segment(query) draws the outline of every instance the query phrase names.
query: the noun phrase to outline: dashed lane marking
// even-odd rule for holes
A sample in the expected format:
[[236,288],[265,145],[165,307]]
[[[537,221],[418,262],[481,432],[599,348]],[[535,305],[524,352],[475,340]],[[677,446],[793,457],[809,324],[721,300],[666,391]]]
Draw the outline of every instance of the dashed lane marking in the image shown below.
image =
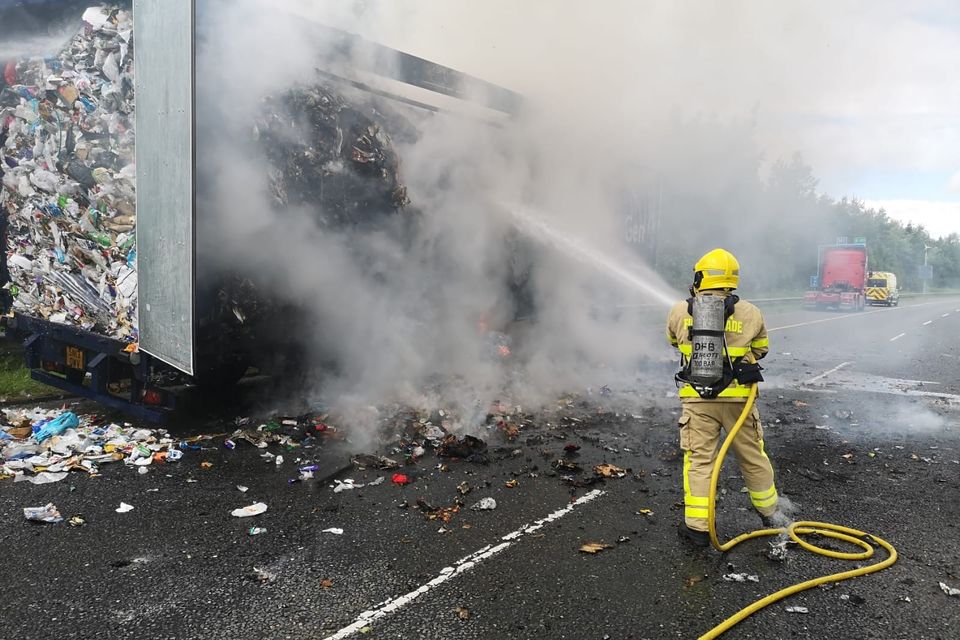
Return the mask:
[[814,383],[830,375],[853,363],[851,362],[844,362],[839,365],[825,372],[807,380],[802,383],[805,385],[809,385]]
[[416,589],[404,595],[392,598],[359,615],[355,622],[331,635],[323,640],[341,640],[360,631],[374,622],[396,611],[442,584],[472,569],[485,560],[504,551],[522,537],[539,530],[546,525],[570,513],[577,507],[605,494],[600,490],[593,490],[575,501],[535,522],[523,526],[516,530],[501,537],[498,544],[486,546],[455,562],[453,566],[443,568],[438,576]]
[[890,339],[890,343],[891,342],[895,341],[905,336],[907,334],[905,333],[901,333],[897,335]]
[[941,315],[942,318],[948,317],[951,314],[948,312]]
[[925,326],[930,324],[934,321],[930,320],[929,320],[925,322],[924,321],[923,326]]

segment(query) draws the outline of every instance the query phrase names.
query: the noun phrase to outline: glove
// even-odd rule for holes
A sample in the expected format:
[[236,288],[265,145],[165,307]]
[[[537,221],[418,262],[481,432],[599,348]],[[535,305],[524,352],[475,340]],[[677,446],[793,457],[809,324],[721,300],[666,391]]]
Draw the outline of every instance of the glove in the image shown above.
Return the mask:
[[735,377],[740,384],[747,384],[763,382],[762,368],[759,364],[746,362],[740,362],[735,369]]

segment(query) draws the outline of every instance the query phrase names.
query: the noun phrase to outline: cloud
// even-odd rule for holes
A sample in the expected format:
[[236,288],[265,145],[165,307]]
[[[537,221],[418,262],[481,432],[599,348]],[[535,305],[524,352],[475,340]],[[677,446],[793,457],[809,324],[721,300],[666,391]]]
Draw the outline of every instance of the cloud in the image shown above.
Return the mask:
[[960,194],[960,171],[954,173],[948,182],[946,189],[948,193],[956,194]]
[[885,209],[889,216],[904,223],[922,224],[933,237],[945,236],[951,233],[960,233],[960,202],[929,201],[923,200],[868,200],[864,202],[869,207]]

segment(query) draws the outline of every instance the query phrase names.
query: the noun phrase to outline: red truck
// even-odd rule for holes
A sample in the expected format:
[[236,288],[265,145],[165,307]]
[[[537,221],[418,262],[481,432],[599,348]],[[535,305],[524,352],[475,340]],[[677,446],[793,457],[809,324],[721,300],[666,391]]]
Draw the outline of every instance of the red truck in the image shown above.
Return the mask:
[[814,286],[804,295],[804,307],[815,309],[862,310],[866,307],[865,287],[867,273],[867,249],[864,244],[857,245],[841,245],[821,247],[817,278]]

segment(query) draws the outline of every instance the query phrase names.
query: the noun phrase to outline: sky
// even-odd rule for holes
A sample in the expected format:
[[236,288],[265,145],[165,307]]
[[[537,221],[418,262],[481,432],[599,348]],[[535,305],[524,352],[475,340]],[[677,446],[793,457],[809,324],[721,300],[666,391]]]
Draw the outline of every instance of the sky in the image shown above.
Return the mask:
[[[892,218],[924,225],[935,236],[960,231],[960,84],[954,80],[960,64],[960,3],[950,0],[813,0],[802,3],[769,3],[748,0],[652,2],[612,0],[597,4],[568,0],[491,0],[469,3],[423,0],[384,3],[368,0],[379,18],[361,27],[381,42],[510,87],[524,87],[569,76],[572,91],[594,91],[600,101],[607,95],[601,83],[631,83],[652,102],[707,117],[754,119],[758,142],[768,163],[800,151],[820,181],[818,190],[833,197],[849,196],[886,209]],[[556,60],[555,77],[543,72],[544,55]]]

